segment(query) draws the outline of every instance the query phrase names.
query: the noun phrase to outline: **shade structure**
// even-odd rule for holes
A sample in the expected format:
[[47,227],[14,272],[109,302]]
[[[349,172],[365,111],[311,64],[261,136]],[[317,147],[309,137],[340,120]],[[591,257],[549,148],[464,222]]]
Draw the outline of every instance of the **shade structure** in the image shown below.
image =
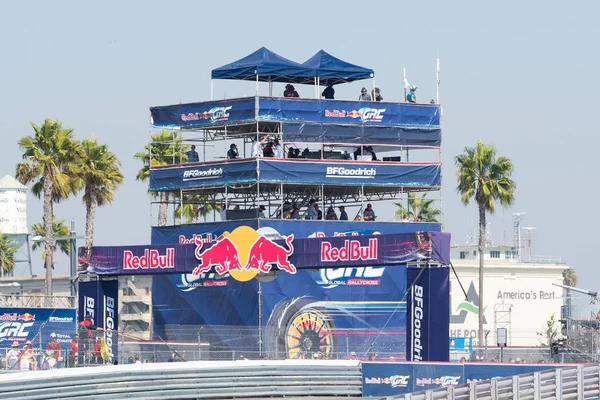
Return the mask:
[[247,56],[224,66],[212,70],[211,77],[213,79],[252,80],[258,80],[264,82],[310,83],[313,83],[316,75],[316,70],[287,59],[275,53],[264,47],[261,48]]
[[335,57],[323,50],[322,49],[301,65],[315,71],[321,85],[336,84],[371,78],[374,76],[374,71],[371,69],[352,64]]

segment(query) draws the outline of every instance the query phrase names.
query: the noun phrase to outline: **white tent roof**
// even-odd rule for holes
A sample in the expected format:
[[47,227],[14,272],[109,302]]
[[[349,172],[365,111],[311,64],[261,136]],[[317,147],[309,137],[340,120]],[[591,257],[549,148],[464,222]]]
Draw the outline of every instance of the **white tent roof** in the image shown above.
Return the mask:
[[0,179],[0,189],[28,189],[27,187],[19,182],[14,178],[10,175],[7,175]]

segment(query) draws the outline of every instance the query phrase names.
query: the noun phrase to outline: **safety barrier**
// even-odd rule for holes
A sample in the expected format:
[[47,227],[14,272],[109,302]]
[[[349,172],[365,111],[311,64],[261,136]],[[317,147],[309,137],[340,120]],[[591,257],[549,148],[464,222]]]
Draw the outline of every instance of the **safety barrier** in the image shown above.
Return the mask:
[[361,366],[358,361],[332,361],[286,360],[279,361],[189,362],[136,364],[26,372],[1,375],[0,380],[0,399],[124,399],[213,399],[302,396],[362,396],[362,379]]
[[466,384],[388,397],[388,399],[409,400],[475,400],[479,399],[494,400],[509,399],[514,400],[575,399],[579,400],[598,399],[600,395],[600,370],[598,365],[582,365],[575,367],[569,367],[503,378],[499,378]]

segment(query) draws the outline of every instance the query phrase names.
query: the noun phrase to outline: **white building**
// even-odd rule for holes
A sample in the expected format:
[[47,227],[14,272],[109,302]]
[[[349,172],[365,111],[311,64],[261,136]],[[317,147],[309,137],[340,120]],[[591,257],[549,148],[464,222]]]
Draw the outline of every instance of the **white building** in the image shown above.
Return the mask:
[[[484,330],[487,335],[487,346],[497,346],[497,328],[507,328],[508,346],[540,346],[544,341],[544,336],[537,333],[546,331],[549,319],[554,315],[557,322],[561,317],[561,307],[563,303],[563,289],[552,284],[562,284],[562,271],[570,267],[562,263],[559,258],[532,258],[530,262],[518,263],[515,248],[504,246],[486,247],[484,258],[484,296],[483,300],[485,321]],[[455,275],[451,271],[451,302],[450,337],[470,337],[475,339],[474,344],[477,345],[479,289],[479,261],[477,245],[451,247],[452,263],[468,297],[467,301]]]

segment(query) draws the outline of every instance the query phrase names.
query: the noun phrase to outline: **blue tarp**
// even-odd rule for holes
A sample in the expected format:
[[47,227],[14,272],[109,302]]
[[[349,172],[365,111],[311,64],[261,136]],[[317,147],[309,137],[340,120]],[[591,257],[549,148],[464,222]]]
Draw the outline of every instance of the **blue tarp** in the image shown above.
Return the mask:
[[316,69],[320,84],[324,85],[331,84],[336,84],[371,78],[375,74],[373,70],[349,63],[335,57],[323,50],[321,50],[301,65],[309,68]]
[[282,57],[266,48],[262,47],[253,53],[234,62],[212,70],[211,75],[212,79],[256,80],[257,74],[259,81],[269,82],[313,83],[316,75],[316,70],[302,65]]

